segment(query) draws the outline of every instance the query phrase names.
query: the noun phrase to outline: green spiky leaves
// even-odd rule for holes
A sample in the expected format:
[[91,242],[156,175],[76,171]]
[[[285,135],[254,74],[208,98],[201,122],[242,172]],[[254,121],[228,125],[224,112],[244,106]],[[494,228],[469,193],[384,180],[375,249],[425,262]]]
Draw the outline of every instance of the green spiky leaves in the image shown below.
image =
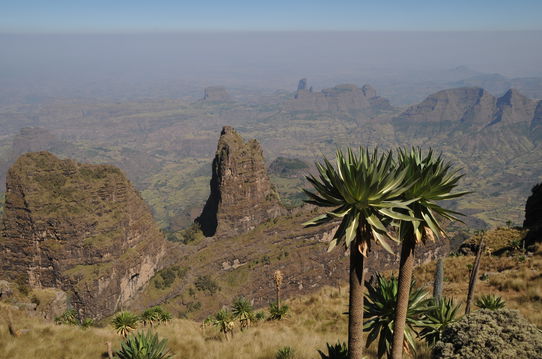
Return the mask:
[[457,170],[453,170],[451,163],[444,161],[441,155],[436,156],[431,149],[425,155],[420,148],[411,148],[410,150],[398,149],[398,169],[406,171],[406,178],[412,183],[402,196],[405,201],[411,201],[409,208],[405,213],[412,217],[423,219],[418,221],[402,221],[399,230],[401,241],[406,238],[413,239],[417,242],[424,242],[427,238],[431,239],[438,238],[445,233],[438,219],[459,220],[456,216],[461,214],[438,205],[440,201],[457,198],[470,192],[453,192],[459,181],[464,176]]
[[315,226],[337,220],[342,220],[327,250],[332,250],[337,244],[342,243],[349,249],[359,231],[369,235],[359,237],[358,249],[365,255],[367,250],[370,246],[370,239],[373,239],[387,250],[392,252],[387,239],[396,240],[387,229],[393,219],[413,220],[412,218],[397,211],[399,209],[408,210],[408,204],[400,197],[412,184],[406,181],[407,170],[397,170],[392,151],[381,154],[377,149],[371,152],[366,148],[360,148],[358,154],[348,149],[346,155],[338,149],[336,156],[336,163],[335,167],[325,157],[322,163],[317,163],[318,177],[311,175],[307,176],[307,180],[311,183],[316,192],[304,190],[309,199],[305,202],[322,207],[336,207],[306,223],[305,226]]
[[[335,167],[327,158],[316,164],[318,176],[308,175],[307,179],[313,187],[314,191],[303,189],[308,198],[306,202],[321,207],[334,208],[304,224],[306,226],[315,226],[334,221],[341,221],[329,246],[329,251],[342,242],[348,249],[357,237],[359,249],[364,255],[373,239],[386,250],[392,252],[388,240],[415,238],[416,242],[431,238],[438,237],[444,232],[439,222],[440,217],[455,221],[458,213],[440,206],[439,201],[457,198],[468,192],[452,192],[462,177],[457,170],[452,170],[451,164],[443,160],[441,155],[436,156],[431,149],[425,155],[419,147],[410,150],[398,149],[396,158],[391,150],[381,154],[376,148],[373,152],[361,147],[357,153],[349,148],[345,155],[341,150],[337,150]],[[397,239],[389,230],[392,225],[399,228]]]

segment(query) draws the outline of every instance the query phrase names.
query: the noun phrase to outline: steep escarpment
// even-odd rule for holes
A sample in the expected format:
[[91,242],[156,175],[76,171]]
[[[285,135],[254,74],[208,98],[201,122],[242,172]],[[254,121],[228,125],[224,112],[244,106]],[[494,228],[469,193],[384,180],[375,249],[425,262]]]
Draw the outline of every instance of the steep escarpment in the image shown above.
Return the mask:
[[202,100],[206,102],[227,102],[232,101],[232,99],[225,88],[221,86],[214,86],[212,87],[206,87],[204,90],[204,96]]
[[47,152],[36,152],[22,155],[8,171],[6,183],[6,197],[2,235],[0,239],[0,276],[38,288],[49,287],[59,288],[69,293],[72,305],[77,308],[82,316],[98,318],[112,313],[137,294],[160,267],[166,252],[166,242],[155,223],[149,209],[135,189],[118,168],[112,166],[81,164],[71,160],[62,160]]
[[332,88],[326,88],[319,92],[313,92],[312,87],[307,88],[307,79],[302,79],[299,83],[294,98],[287,102],[284,107],[288,111],[299,112],[297,111],[344,113],[356,113],[361,112],[368,115],[373,115],[383,111],[388,111],[393,109],[388,100],[377,95],[376,90],[369,85],[364,85],[361,89],[352,84],[344,84],[338,85]]
[[525,219],[523,223],[523,227],[529,230],[526,240],[527,244],[531,244],[535,242],[542,242],[542,183],[539,183],[532,188],[531,193],[526,202],[525,209]]
[[454,130],[460,130],[479,131],[488,129],[492,127],[515,126],[519,125],[526,129],[535,126],[537,121],[536,110],[538,101],[525,97],[515,89],[511,89],[500,97],[495,97],[482,88],[470,87],[463,87],[440,91],[429,96],[421,103],[410,107],[398,116],[394,121],[395,126],[409,126],[417,130],[416,125],[423,124],[427,130],[418,135],[434,134]]
[[261,147],[256,140],[245,142],[241,136],[231,127],[225,126],[222,130],[213,164],[210,194],[202,213],[197,220],[206,236],[221,235],[231,235],[246,232],[262,222],[280,215],[283,210],[276,192],[270,183]]
[[[155,278],[142,295],[133,302],[133,308],[143,308],[154,305],[161,304],[173,312],[178,312],[191,318],[202,319],[224,306],[229,306],[234,298],[242,296],[253,302],[255,307],[264,307],[275,300],[275,291],[272,278],[274,271],[279,270],[285,275],[281,291],[285,297],[294,297],[313,292],[324,286],[340,286],[348,280],[348,256],[340,246],[331,252],[326,251],[339,222],[328,224],[321,227],[304,228],[302,224],[320,213],[320,209],[308,205],[293,211],[288,214],[263,223],[250,231],[236,236],[219,238],[215,237],[207,238],[188,246],[191,254],[180,257],[176,265],[187,270],[181,278],[177,278],[168,289],[158,289],[160,278]],[[398,268],[398,256],[390,254],[375,244],[367,258],[367,268],[370,273]],[[450,244],[446,239],[418,247],[416,253],[416,261],[420,263],[445,255],[450,251]],[[392,245],[396,254],[400,251],[397,245]]]

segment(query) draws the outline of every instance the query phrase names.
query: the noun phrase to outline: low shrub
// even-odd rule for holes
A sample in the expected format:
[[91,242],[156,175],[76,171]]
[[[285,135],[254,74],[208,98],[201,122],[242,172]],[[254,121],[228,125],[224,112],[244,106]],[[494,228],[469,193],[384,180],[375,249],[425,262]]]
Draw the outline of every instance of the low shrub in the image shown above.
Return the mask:
[[326,343],[327,349],[327,354],[323,353],[322,351],[318,350],[319,356],[320,354],[321,359],[347,359],[348,357],[348,348],[346,343],[338,341],[335,345],[331,345],[328,343]]
[[121,343],[121,349],[115,353],[115,357],[119,359],[167,359],[172,357],[172,355],[167,348],[167,339],[159,340],[158,335],[150,332],[144,333],[139,331],[138,333],[131,335]]
[[484,295],[478,298],[477,299],[475,305],[482,309],[487,309],[494,310],[501,309],[505,307],[505,302],[500,296],[490,295]]
[[269,315],[268,320],[281,320],[285,318],[289,310],[289,308],[287,305],[283,305],[279,306],[275,303],[270,303],[269,308]]
[[216,282],[211,279],[209,275],[202,275],[204,276],[199,276],[194,283],[194,285],[198,291],[206,292],[210,295],[214,295],[216,292],[220,290],[220,288]]
[[295,358],[295,350],[292,348],[288,346],[287,346],[280,348],[277,352],[277,353],[275,357],[277,359],[291,359]]
[[515,311],[505,309],[495,310],[482,309],[474,312],[451,324],[444,330],[441,340],[436,344],[432,352],[432,359],[461,359],[465,358],[488,359],[533,358],[540,358],[542,354],[542,332],[522,317]]

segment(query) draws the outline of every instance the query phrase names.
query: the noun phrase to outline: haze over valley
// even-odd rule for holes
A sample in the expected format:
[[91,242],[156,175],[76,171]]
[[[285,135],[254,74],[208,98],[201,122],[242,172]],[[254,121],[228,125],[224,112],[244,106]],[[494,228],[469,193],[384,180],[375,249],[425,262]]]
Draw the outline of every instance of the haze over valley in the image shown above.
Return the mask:
[[435,2],[423,0],[371,2],[287,1],[111,1],[42,3],[35,0],[8,3],[0,13],[0,358],[107,358],[140,359],[143,351],[155,353],[152,359],[181,358],[282,359],[370,359],[542,358],[542,51],[541,4],[535,0]]

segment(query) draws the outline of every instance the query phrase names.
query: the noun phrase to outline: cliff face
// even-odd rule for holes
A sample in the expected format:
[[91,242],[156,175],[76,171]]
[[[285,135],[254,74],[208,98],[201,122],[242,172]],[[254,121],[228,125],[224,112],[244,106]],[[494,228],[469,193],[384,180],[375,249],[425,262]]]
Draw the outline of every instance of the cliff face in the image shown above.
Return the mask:
[[431,95],[418,105],[412,106],[402,113],[397,120],[409,123],[439,123],[441,128],[456,127],[470,127],[476,130],[499,124],[507,125],[523,124],[531,127],[536,119],[535,112],[537,101],[525,97],[515,89],[511,89],[498,99],[482,88],[470,87],[443,90]]
[[531,244],[535,242],[542,242],[542,183],[539,183],[532,188],[531,193],[526,202],[525,209],[525,219],[523,223],[524,228],[529,230],[528,234],[526,238],[526,243]]
[[47,152],[36,152],[22,155],[9,170],[6,182],[6,201],[3,221],[4,226],[0,240],[0,276],[13,280],[23,281],[34,287],[54,287],[70,292],[72,304],[82,316],[98,318],[112,313],[136,294],[154,274],[165,254],[166,243],[154,221],[147,205],[118,168],[107,165],[94,165],[80,164],[71,160],[62,160]]
[[375,114],[380,111],[391,110],[392,107],[387,99],[377,96],[376,90],[369,85],[366,85],[361,88],[351,84],[346,84],[338,85],[332,88],[323,89],[321,92],[313,92],[312,87],[307,90],[307,83],[306,79],[302,79],[299,84],[294,98],[285,104],[286,111],[309,111],[318,112],[325,111],[335,113],[343,112],[347,113],[358,112],[363,112],[369,115]]
[[196,219],[206,236],[221,235],[233,235],[248,231],[260,223],[280,215],[283,210],[278,199],[278,195],[272,187],[267,172],[261,147],[256,140],[245,142],[239,134],[231,127],[225,126],[222,130],[213,164],[210,195],[200,217]]
[[228,102],[233,100],[224,87],[218,86],[214,86],[216,87],[208,87],[204,89],[204,94],[203,101],[210,102]]

